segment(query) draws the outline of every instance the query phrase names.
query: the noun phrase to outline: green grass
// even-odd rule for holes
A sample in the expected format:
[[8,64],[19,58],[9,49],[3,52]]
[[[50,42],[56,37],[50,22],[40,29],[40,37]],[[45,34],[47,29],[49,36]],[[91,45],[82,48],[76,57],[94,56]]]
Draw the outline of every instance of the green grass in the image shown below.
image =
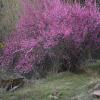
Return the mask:
[[60,95],[58,100],[71,100],[71,96],[72,97],[78,94],[81,94],[84,90],[87,91],[87,86],[91,80],[92,78],[92,77],[86,74],[82,74],[78,75],[70,73],[63,73],[54,75],[50,76],[52,75],[49,76],[45,79],[38,80],[33,82],[33,84],[27,86],[14,92],[11,92],[0,94],[0,100],[54,100],[50,98],[50,96],[53,92],[54,91],[57,89],[61,95]]
[[88,67],[94,70],[95,68],[95,70],[99,70],[100,72],[100,60],[97,60],[96,62],[88,65]]
[[[88,64],[89,68],[92,72],[91,74],[87,73],[78,74],[68,73],[68,72],[56,74],[50,74],[46,77],[48,78],[37,80],[31,80],[31,83],[26,85],[22,88],[19,89],[14,92],[8,92],[4,93],[6,92],[0,94],[0,100],[54,100],[56,99],[51,99],[50,97],[52,93],[54,93],[55,90],[57,90],[60,94],[57,100],[96,100],[94,99],[90,96],[88,92],[89,90],[89,84],[92,82],[97,82],[95,81],[100,80],[100,75],[98,74],[93,73],[96,72],[99,70],[100,70],[100,61],[95,62],[97,63],[92,64]],[[0,76],[2,76],[2,78],[6,78],[6,75],[1,73]],[[9,74],[10,75],[9,73],[7,76],[7,78]]]

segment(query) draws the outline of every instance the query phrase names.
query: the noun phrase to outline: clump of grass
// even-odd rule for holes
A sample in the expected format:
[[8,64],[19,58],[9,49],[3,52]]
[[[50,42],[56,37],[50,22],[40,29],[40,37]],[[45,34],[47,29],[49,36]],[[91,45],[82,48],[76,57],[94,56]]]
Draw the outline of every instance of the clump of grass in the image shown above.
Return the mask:
[[90,62],[91,63],[88,62],[86,66],[86,69],[85,69],[87,73],[89,73],[94,76],[95,74],[95,76],[100,73],[100,60],[95,60],[97,61],[92,63]]

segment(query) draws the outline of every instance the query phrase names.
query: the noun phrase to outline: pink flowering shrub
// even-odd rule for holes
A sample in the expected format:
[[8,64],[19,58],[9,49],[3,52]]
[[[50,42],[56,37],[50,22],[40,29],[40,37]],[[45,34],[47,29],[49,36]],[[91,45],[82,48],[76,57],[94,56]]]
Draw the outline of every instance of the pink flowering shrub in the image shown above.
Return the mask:
[[76,68],[79,68],[81,61],[83,61],[86,57],[88,53],[88,51],[91,51],[98,47],[100,47],[100,45],[96,45],[100,43],[100,40],[98,36],[100,35],[100,14],[99,9],[100,8],[96,7],[96,2],[92,0],[86,0],[85,4],[81,5],[78,3],[71,4],[65,3],[60,0],[43,0],[39,2],[39,8],[37,9],[27,0],[21,0],[23,14],[21,16],[16,26],[16,31],[12,32],[8,39],[5,42],[5,46],[3,55],[1,57],[1,64],[2,68],[7,69],[12,69],[21,73],[27,73],[31,71],[38,73],[44,72],[50,70],[58,72],[62,70],[69,70],[73,71],[78,69]]

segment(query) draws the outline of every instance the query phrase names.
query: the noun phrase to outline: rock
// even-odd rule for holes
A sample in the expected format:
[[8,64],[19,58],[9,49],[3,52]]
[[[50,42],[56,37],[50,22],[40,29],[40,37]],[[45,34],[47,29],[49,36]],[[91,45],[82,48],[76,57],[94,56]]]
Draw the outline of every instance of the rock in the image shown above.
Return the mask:
[[100,98],[100,90],[94,90],[92,93],[93,96]]

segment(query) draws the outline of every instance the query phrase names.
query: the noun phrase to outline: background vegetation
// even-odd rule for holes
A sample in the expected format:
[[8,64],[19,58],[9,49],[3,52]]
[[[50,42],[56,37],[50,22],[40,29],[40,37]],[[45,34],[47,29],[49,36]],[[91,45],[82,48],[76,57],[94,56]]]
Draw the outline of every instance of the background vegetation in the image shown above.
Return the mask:
[[19,4],[18,0],[9,0],[11,1],[7,0],[0,0],[0,41],[4,40],[6,35],[9,35],[7,34],[11,33],[11,31],[15,29],[15,25],[16,21],[17,20],[19,16],[18,13],[20,10],[19,11],[20,7],[20,2]]

